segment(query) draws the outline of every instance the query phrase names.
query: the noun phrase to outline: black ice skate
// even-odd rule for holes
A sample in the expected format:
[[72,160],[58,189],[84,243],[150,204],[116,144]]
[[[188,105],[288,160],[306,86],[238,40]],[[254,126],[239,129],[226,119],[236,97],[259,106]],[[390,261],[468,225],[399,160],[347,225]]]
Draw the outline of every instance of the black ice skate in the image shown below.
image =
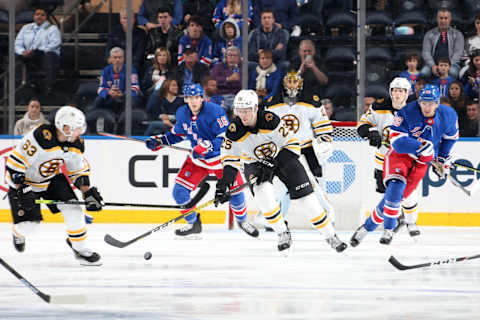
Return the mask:
[[391,243],[393,236],[393,230],[384,230],[384,232],[382,236],[379,241],[382,244],[389,245]]
[[25,237],[21,236],[18,236],[14,233],[12,233],[13,239],[13,244],[15,248],[18,252],[24,252],[25,248]]
[[84,255],[79,252],[73,248],[72,244],[69,238],[67,238],[66,241],[68,245],[72,250],[76,259],[78,260],[81,265],[88,266],[101,266],[103,262],[101,261],[101,257],[98,253],[94,252],[90,252],[90,255]]
[[410,236],[413,237],[419,236],[420,235],[420,231],[418,227],[415,223],[407,223],[406,225]]
[[331,237],[327,239],[326,240],[329,245],[338,252],[342,252],[347,248],[347,244],[340,240],[336,234]]
[[291,246],[292,242],[291,234],[289,230],[282,232],[279,234],[278,250],[281,251],[288,249]]
[[202,226],[200,218],[200,216],[198,213],[196,221],[192,224],[188,224],[185,226],[174,231],[177,236],[182,236],[182,237],[196,234],[200,234],[202,231]]
[[350,244],[353,248],[354,247],[358,246],[363,239],[368,233],[369,232],[365,229],[364,225],[361,225],[355,232],[350,240]]
[[238,226],[246,233],[250,236],[255,237],[255,238],[259,236],[259,232],[256,227],[251,224],[245,220],[246,221],[241,222],[237,221]]

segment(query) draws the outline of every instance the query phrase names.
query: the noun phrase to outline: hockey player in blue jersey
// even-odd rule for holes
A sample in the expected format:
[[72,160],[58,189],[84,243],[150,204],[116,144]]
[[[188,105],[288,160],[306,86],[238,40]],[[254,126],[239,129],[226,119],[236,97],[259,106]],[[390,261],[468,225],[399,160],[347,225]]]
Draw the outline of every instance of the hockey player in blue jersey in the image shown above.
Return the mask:
[[[210,174],[214,174],[218,179],[222,178],[222,166],[220,156],[220,147],[223,142],[225,132],[229,125],[227,117],[223,108],[216,104],[203,101],[204,91],[200,84],[191,84],[184,87],[184,98],[187,104],[178,108],[176,114],[176,124],[170,131],[163,135],[153,136],[146,140],[146,146],[155,152],[165,146],[172,145],[187,139],[190,141],[193,151],[184,163],[175,180],[173,191],[174,200],[179,204],[185,204],[189,202],[191,192]],[[259,233],[257,229],[247,221],[247,210],[243,191],[239,190],[235,191],[236,187],[244,183],[242,176],[238,173],[235,183],[231,188],[230,209],[233,213],[240,228],[253,237],[257,237]],[[202,228],[200,216],[195,211],[185,217],[188,225],[175,231],[176,235],[183,236],[201,233]]]
[[353,247],[357,246],[368,233],[376,229],[379,224],[384,223],[384,232],[380,240],[380,244],[390,244],[393,236],[393,231],[397,224],[402,199],[407,198],[416,188],[427,172],[430,161],[434,172],[441,178],[445,178],[449,173],[451,162],[451,150],[459,135],[457,114],[453,108],[439,104],[440,96],[439,87],[429,84],[421,90],[418,101],[409,104],[397,112],[390,130],[390,140],[391,146],[386,154],[383,168],[386,191],[384,196],[377,206],[373,209],[371,216],[355,232],[350,241]]

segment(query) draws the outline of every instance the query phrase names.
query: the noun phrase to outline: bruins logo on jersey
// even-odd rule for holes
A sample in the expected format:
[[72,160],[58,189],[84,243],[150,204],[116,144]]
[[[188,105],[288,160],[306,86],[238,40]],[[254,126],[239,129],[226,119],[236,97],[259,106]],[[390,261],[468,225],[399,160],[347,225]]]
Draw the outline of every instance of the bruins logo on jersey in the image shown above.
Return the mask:
[[42,132],[42,134],[45,139],[46,140],[50,141],[52,138],[53,137],[51,131],[46,129],[45,128]]
[[269,142],[258,146],[254,149],[255,156],[259,159],[262,159],[266,157],[273,157],[276,155],[277,151],[277,147],[273,142]]
[[292,114],[288,114],[282,117],[283,122],[284,120],[284,125],[291,131],[295,133],[299,130],[300,126],[300,122],[298,118],[294,115]]
[[387,126],[383,129],[382,134],[382,144],[386,146],[388,149],[390,146],[390,142],[389,138],[390,130],[390,126]]
[[273,120],[273,114],[269,112],[265,113],[265,118],[266,122],[269,122]]
[[232,132],[236,132],[236,127],[235,123],[231,123],[228,128],[229,131]]
[[320,100],[319,96],[317,95],[313,95],[313,97],[312,97],[315,102],[319,102]]
[[60,167],[63,165],[64,161],[63,159],[51,159],[39,165],[38,169],[41,176],[47,178],[57,174],[60,173]]

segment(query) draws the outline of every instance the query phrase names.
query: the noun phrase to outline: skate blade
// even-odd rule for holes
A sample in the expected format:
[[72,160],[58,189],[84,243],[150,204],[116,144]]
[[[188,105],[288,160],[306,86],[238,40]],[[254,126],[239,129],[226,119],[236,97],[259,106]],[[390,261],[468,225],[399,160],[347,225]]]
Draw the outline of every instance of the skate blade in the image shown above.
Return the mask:
[[50,296],[50,304],[86,304],[87,302],[87,297],[83,295],[58,295],[54,296]]
[[201,240],[203,239],[202,236],[198,235],[179,236],[176,235],[175,238],[175,240]]

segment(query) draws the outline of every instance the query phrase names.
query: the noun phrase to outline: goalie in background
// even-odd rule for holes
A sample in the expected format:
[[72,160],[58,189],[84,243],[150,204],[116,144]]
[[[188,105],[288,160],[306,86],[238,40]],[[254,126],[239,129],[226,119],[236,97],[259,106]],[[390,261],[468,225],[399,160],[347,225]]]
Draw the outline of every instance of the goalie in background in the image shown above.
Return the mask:
[[[214,103],[203,101],[204,91],[200,84],[191,84],[185,86],[183,93],[187,104],[177,108],[175,125],[170,131],[163,135],[153,136],[146,140],[146,146],[154,152],[164,147],[178,143],[186,139],[190,141],[193,151],[187,158],[175,179],[175,184],[173,190],[173,197],[177,204],[187,204],[190,200],[190,193],[210,174],[214,174],[218,179],[222,179],[222,168],[220,158],[220,148],[223,141],[225,132],[229,124],[225,111],[222,107]],[[229,191],[232,195],[230,202],[230,209],[233,213],[240,228],[252,237],[258,237],[259,231],[247,221],[247,209],[243,190],[233,190],[244,183],[241,174],[236,175]],[[183,237],[201,233],[202,227],[199,213],[193,212],[185,217],[187,225],[175,231],[175,235]],[[189,207],[183,211],[188,211]]]
[[215,197],[215,204],[223,203],[229,200],[228,186],[232,186],[240,170],[244,170],[245,175],[250,180],[257,176],[256,183],[251,187],[254,198],[261,212],[279,237],[278,250],[282,251],[288,249],[291,245],[292,241],[290,232],[283,219],[272,182],[273,176],[278,176],[288,189],[292,200],[296,200],[309,219],[313,227],[323,235],[330,246],[338,252],[344,251],[348,246],[338,238],[328,216],[315,195],[305,169],[298,159],[300,155],[300,146],[297,138],[277,115],[269,111],[258,110],[258,97],[254,90],[241,90],[234,98],[234,114],[237,116],[229,126],[222,146],[221,153],[223,168],[223,177],[217,183]]
[[441,178],[445,178],[449,173],[451,162],[450,152],[459,136],[458,123],[458,116],[453,108],[439,104],[440,96],[438,87],[428,84],[421,90],[418,101],[412,102],[397,112],[393,120],[389,136],[391,147],[386,154],[383,167],[384,171],[384,182],[386,186],[386,191],[384,196],[377,206],[373,209],[371,216],[355,232],[350,241],[352,246],[357,246],[368,233],[376,229],[379,224],[384,223],[384,232],[380,240],[381,244],[389,245],[393,237],[393,231],[397,224],[397,219],[400,214],[400,207],[402,200],[408,198],[416,188],[427,172],[430,162],[434,172]]
[[[383,168],[385,155],[390,147],[389,133],[394,117],[398,111],[404,107],[411,92],[411,83],[405,78],[397,77],[390,83],[389,88],[390,99],[378,99],[360,119],[357,129],[358,134],[367,141],[368,139],[370,146],[376,147],[374,158],[374,176],[376,183],[376,192],[384,194],[386,190],[383,180],[384,173]],[[406,198],[402,202],[402,213],[399,219],[398,224],[394,231],[398,232],[402,226],[407,225],[410,236],[415,237],[421,234],[416,222],[418,217],[418,202],[419,192],[417,188]]]
[[[91,187],[89,178],[90,170],[89,164],[84,158],[84,143],[80,136],[86,129],[85,115],[79,109],[69,106],[64,106],[57,111],[54,125],[46,124],[41,125],[23,137],[17,146],[9,155],[6,166],[7,172],[6,179],[9,186],[8,196],[13,220],[13,243],[17,251],[21,252],[25,251],[25,236],[32,233],[43,219],[40,209],[40,204],[36,204],[35,200],[40,198],[63,201],[78,200],[68,180],[61,170],[61,166],[65,164],[68,172],[68,176],[83,194],[87,211],[102,211],[102,198],[96,187]],[[100,255],[90,249],[87,245],[87,231],[86,224],[89,217],[84,214],[80,205],[58,204],[48,206],[53,214],[62,212],[67,233],[67,244],[73,250],[75,258],[83,265],[93,265],[97,266],[102,264]]]

